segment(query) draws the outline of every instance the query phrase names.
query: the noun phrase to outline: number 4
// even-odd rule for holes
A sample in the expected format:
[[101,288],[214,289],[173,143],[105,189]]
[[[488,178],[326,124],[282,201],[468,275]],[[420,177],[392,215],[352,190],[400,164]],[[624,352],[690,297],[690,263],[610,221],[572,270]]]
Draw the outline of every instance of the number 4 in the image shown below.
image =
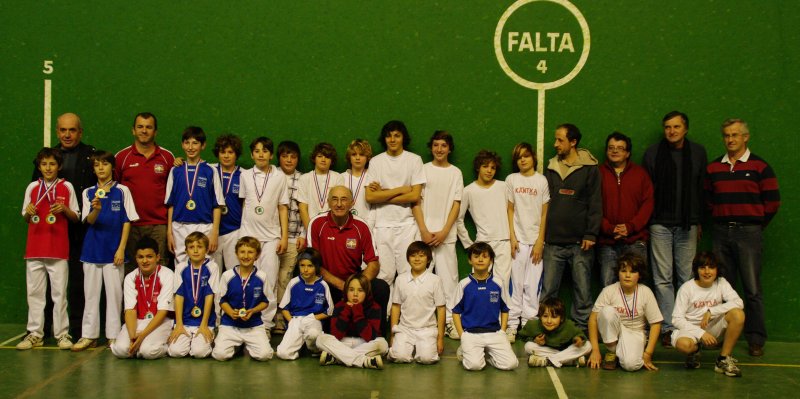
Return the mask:
[[546,60],[540,60],[537,65],[536,69],[540,71],[544,74],[547,70]]
[[51,60],[44,60],[44,69],[41,71],[45,74],[49,74],[48,75],[53,73],[53,61]]

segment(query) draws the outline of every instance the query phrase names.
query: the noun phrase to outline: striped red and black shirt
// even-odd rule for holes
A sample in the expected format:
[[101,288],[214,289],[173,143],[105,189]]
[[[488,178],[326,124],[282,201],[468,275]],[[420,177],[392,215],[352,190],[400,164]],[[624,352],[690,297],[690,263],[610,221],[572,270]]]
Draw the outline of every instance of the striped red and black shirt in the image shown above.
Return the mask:
[[737,161],[732,166],[727,155],[717,158],[708,165],[705,183],[706,196],[715,222],[734,222],[759,224],[766,226],[777,212],[780,205],[780,197],[777,179],[771,167],[763,159],[752,153],[748,148],[742,158]]

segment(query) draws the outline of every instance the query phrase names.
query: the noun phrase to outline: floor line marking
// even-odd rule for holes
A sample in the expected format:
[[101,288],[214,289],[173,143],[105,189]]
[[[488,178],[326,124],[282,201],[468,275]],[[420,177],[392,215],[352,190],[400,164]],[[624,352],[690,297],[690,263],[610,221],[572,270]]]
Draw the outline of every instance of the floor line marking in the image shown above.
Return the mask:
[[90,355],[81,358],[76,362],[72,363],[71,365],[52,375],[46,379],[29,388],[17,396],[17,399],[31,397],[39,393],[42,389],[56,381],[71,373],[80,367],[85,363],[93,359],[104,351],[96,351]]
[[549,375],[558,395],[559,399],[567,399],[568,397],[553,367],[548,366],[547,369]]
[[27,332],[26,333],[22,333],[7,340],[1,343],[0,342],[0,347],[3,347],[12,342],[25,336]]

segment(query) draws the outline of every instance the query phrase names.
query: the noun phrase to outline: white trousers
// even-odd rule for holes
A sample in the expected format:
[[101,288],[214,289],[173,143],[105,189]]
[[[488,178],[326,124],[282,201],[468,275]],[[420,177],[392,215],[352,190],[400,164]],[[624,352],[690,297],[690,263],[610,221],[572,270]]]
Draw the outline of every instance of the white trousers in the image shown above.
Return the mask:
[[592,351],[592,346],[590,342],[584,341],[583,347],[572,344],[563,350],[560,350],[546,346],[539,345],[531,341],[525,343],[524,347],[526,354],[530,355],[533,354],[542,357],[547,358],[555,367],[559,368],[563,365],[574,365],[576,361],[579,357],[588,355]]
[[185,223],[172,221],[172,232],[167,232],[167,234],[172,234],[174,241],[174,245],[175,265],[174,269],[177,273],[179,266],[184,267],[188,261],[188,257],[185,250],[185,240],[188,235],[193,232],[200,232],[208,236],[212,230],[213,225],[209,223]]
[[463,367],[468,370],[482,370],[485,366],[487,361],[494,367],[501,370],[511,370],[517,367],[519,363],[505,332],[501,330],[491,333],[470,333],[465,331],[461,337],[462,363]]
[[221,361],[228,360],[233,357],[236,347],[244,344],[245,348],[253,359],[260,361],[266,361],[273,357],[274,352],[268,340],[265,332],[263,326],[259,326],[250,328],[238,328],[221,324],[214,342],[214,348],[212,351],[212,357],[217,360]]
[[453,302],[459,279],[457,258],[455,248],[455,241],[451,243],[444,243],[437,247],[432,248],[433,258],[433,265],[435,273],[440,277],[443,287],[446,300],[446,321],[451,324],[452,318],[451,307],[455,305]]
[[293,360],[299,358],[299,351],[304,343],[307,348],[313,352],[318,351],[316,344],[317,337],[322,333],[322,325],[320,321],[315,318],[314,314],[301,317],[292,317],[288,324],[282,340],[278,346],[276,351],[279,358],[286,360]]
[[[173,320],[166,317],[163,322],[144,339],[140,346],[136,357],[146,359],[157,359],[166,356],[167,352],[167,341],[172,330]],[[115,342],[111,347],[113,355],[119,358],[130,358],[131,356],[128,352],[131,344],[130,337],[126,325],[122,325],[120,331]],[[136,331],[138,333],[144,330],[153,319],[138,319]]]
[[506,286],[506,290],[510,287],[511,271],[511,248],[509,240],[497,240],[487,242],[492,248],[495,254],[494,264],[492,270],[493,274],[500,277]]
[[212,257],[220,269],[220,277],[223,271],[229,270],[239,264],[235,249],[235,246],[239,238],[239,229],[218,237],[218,246],[217,251],[212,254]]
[[57,259],[31,258],[26,260],[26,281],[28,312],[27,331],[39,337],[43,337],[44,322],[45,318],[44,312],[46,300],[47,277],[50,281],[51,296],[53,303],[53,330],[55,338],[59,338],[68,333],[69,327],[69,319],[67,311],[67,300],[66,293],[68,278],[68,260]]
[[212,342],[207,342],[205,337],[199,333],[199,327],[185,326],[184,327],[189,336],[183,334],[178,337],[175,342],[169,344],[168,349],[169,356],[175,358],[185,357],[188,355],[198,359],[208,357],[212,351]]
[[105,336],[109,339],[115,339],[121,327],[121,321],[123,293],[124,266],[117,266],[113,264],[103,264],[83,263],[85,304],[82,322],[82,338],[99,339],[100,321],[100,307],[101,289],[105,286],[106,308]]
[[383,337],[379,337],[371,341],[367,342],[360,338],[352,337],[346,337],[339,341],[335,336],[328,334],[320,334],[316,343],[318,348],[329,353],[348,367],[357,367],[362,368],[366,359],[376,356],[381,356],[386,354],[388,350],[388,343]]
[[413,329],[400,325],[396,325],[391,349],[389,349],[388,356],[392,361],[399,363],[409,363],[413,361],[424,364],[430,364],[438,362],[439,358],[437,347],[438,328],[433,327],[418,329]]
[[[541,290],[541,281],[543,269],[543,263],[541,260],[535,264],[532,262],[531,255],[533,249],[533,245],[519,243],[519,249],[511,263],[511,283],[512,289],[509,307],[509,312],[508,327],[515,329],[524,324],[529,320],[537,317],[539,305],[539,294]],[[521,324],[518,320],[522,318]]]
[[276,283],[278,278],[279,266],[279,258],[276,252],[279,240],[272,240],[270,241],[261,241],[262,250],[259,257],[256,262],[258,269],[266,272],[267,276],[267,287],[265,287],[265,294],[269,302],[267,308],[262,313],[262,320],[264,328],[271,330],[275,324],[274,319],[277,312],[277,308],[278,302],[276,298]]
[[612,306],[607,306],[602,308],[598,315],[598,329],[604,343],[611,343],[618,342],[615,351],[621,367],[627,371],[635,371],[640,369],[644,364],[642,357],[643,355],[646,341],[644,331],[638,331],[627,328],[621,322],[619,315]]
[[392,287],[396,275],[410,270],[410,266],[406,258],[406,252],[410,244],[418,238],[419,231],[416,223],[408,225],[393,227],[376,227],[373,232],[375,242],[377,246],[380,263],[380,270],[377,278],[383,279]]

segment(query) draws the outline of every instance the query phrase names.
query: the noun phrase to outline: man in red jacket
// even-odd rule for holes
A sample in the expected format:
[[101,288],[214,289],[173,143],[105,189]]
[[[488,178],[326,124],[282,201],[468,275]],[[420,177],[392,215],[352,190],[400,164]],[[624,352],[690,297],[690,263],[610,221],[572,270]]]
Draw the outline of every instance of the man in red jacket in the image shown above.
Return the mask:
[[613,284],[618,279],[614,269],[619,255],[632,251],[647,260],[647,241],[649,237],[648,223],[653,210],[653,186],[646,170],[630,161],[631,149],[631,140],[628,136],[615,131],[606,138],[606,162],[600,167],[602,182],[603,214],[599,240],[602,286]]

